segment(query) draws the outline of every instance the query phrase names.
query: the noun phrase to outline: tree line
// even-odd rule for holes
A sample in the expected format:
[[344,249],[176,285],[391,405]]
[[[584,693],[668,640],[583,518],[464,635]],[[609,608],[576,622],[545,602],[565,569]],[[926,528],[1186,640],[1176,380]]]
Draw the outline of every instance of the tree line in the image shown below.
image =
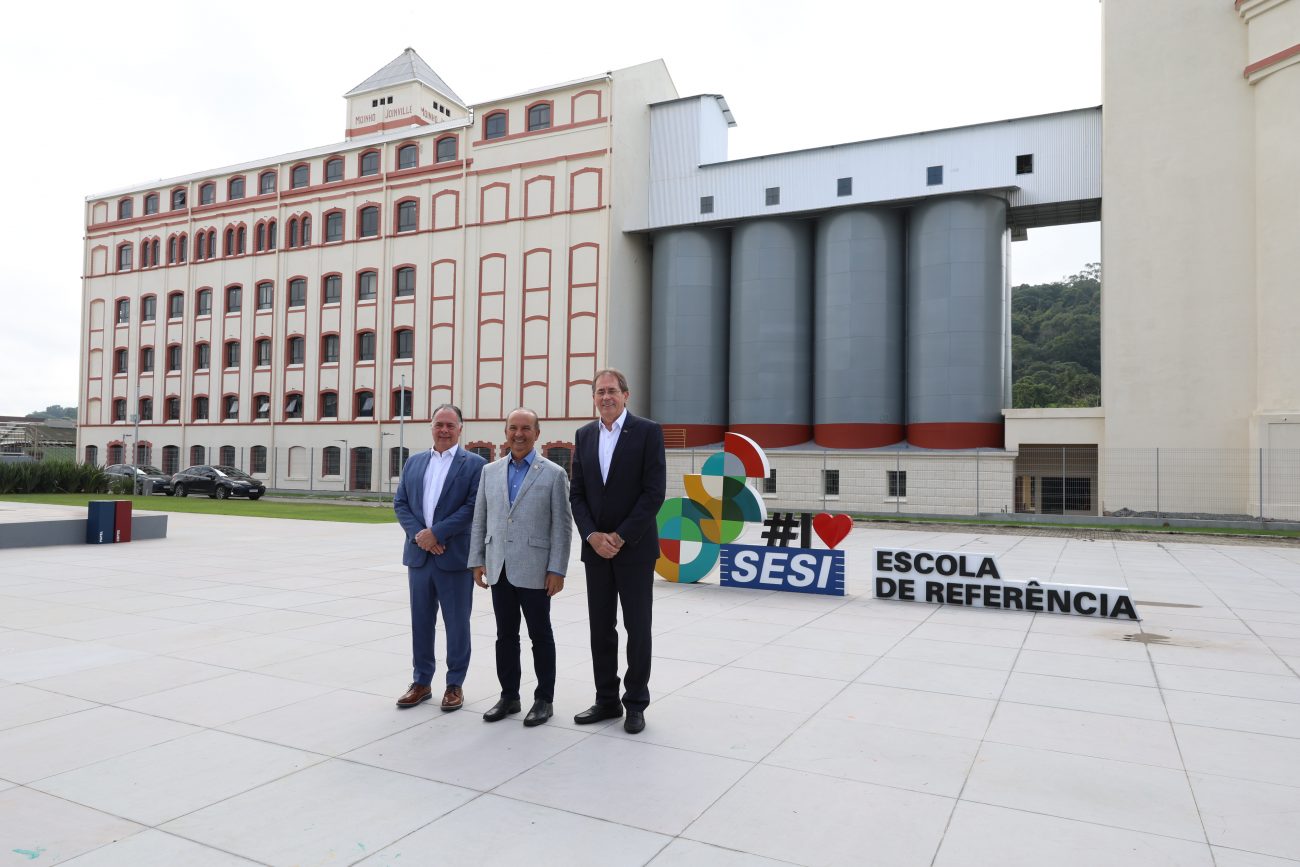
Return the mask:
[[1100,407],[1100,264],[1092,262],[1077,274],[1053,283],[1014,286],[1012,292],[1012,340],[1013,406],[1017,408],[1052,407]]

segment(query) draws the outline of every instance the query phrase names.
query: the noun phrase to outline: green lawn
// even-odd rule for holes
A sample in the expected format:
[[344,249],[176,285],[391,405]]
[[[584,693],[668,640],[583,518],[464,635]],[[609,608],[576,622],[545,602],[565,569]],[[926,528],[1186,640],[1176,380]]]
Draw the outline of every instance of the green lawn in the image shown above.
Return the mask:
[[395,522],[395,515],[391,508],[340,504],[303,503],[265,500],[229,499],[221,501],[201,496],[178,498],[159,495],[130,497],[101,494],[0,494],[0,500],[27,503],[74,506],[85,506],[90,500],[119,499],[132,499],[135,510],[234,515],[238,516],[378,524]]

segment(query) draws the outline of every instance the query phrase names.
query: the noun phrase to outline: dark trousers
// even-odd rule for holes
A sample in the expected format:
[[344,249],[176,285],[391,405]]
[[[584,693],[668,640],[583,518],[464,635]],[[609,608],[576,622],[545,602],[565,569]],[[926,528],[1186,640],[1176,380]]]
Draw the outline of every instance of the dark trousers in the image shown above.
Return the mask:
[[617,557],[611,560],[585,561],[591,649],[597,704],[611,706],[620,702],[619,694],[617,617],[620,604],[627,638],[627,669],[623,681],[622,704],[630,710],[644,711],[650,699],[648,686],[651,668],[652,587],[654,562],[620,564]]
[[520,660],[521,647],[520,638],[521,612],[528,629],[537,681],[533,699],[548,702],[553,702],[556,671],[556,651],[550,619],[551,600],[545,589],[522,588],[509,583],[504,568],[497,582],[490,586],[497,629],[495,649],[497,672],[503,699],[516,700],[520,698],[521,665]]
[[445,571],[437,567],[431,556],[422,567],[408,567],[412,630],[413,666],[413,682],[429,686],[436,669],[434,644],[438,611],[442,611],[447,646],[446,685],[462,685],[470,662],[471,643],[469,626],[474,586],[471,574],[468,570]]

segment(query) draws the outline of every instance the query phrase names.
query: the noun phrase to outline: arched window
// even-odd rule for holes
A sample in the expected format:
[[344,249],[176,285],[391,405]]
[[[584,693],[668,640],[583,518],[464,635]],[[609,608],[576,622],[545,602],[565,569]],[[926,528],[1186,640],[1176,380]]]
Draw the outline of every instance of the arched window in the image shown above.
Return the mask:
[[140,369],[142,373],[151,373],[154,369],[154,349],[151,345],[140,348]]
[[372,301],[376,299],[377,295],[377,272],[372,270],[360,271],[357,276],[357,301]]
[[196,466],[205,463],[205,447],[196,445],[191,447],[190,452],[190,466]]
[[197,344],[195,348],[195,365],[197,370],[207,370],[210,366],[210,344],[206,342],[202,342]]
[[156,296],[151,294],[142,297],[141,302],[141,315],[142,321],[147,322],[155,321],[156,317]]
[[418,165],[418,146],[413,143],[409,143],[398,148],[397,153],[397,168],[400,170],[414,168]]
[[394,334],[393,353],[395,359],[412,359],[414,354],[414,330],[407,328],[401,328],[396,330]]
[[197,305],[196,315],[201,316],[211,315],[212,297],[212,293],[211,289],[205,288],[199,290],[197,294]]
[[437,140],[436,151],[436,161],[440,163],[442,162],[453,161],[457,159],[457,138],[454,136],[447,136]]
[[270,194],[276,192],[276,172],[273,170],[268,170],[259,175],[259,194]]
[[126,421],[127,416],[126,407],[126,400],[123,398],[118,398],[113,400],[112,409],[112,413],[113,421],[118,422]]
[[241,345],[239,340],[228,340],[224,346],[224,365],[226,369],[234,369],[240,367]]
[[178,263],[184,263],[187,261],[187,251],[188,239],[186,234],[181,234],[179,237],[178,252]]
[[359,175],[363,177],[375,175],[379,173],[380,156],[378,151],[371,150],[361,154],[359,158]]
[[147,397],[142,397],[139,402],[138,411],[138,416],[141,421],[152,421],[153,411],[153,402],[151,398]]
[[326,184],[343,180],[344,174],[344,163],[343,159],[339,157],[327,159],[324,165],[324,176]]
[[399,447],[391,447],[389,453],[389,475],[392,479],[400,477],[401,471],[409,457],[409,448]]
[[566,443],[561,444],[549,444],[543,448],[543,453],[545,457],[559,465],[564,469],[566,473],[571,475],[572,471],[572,465],[573,445]]
[[150,261],[151,267],[155,267],[159,264],[160,242],[158,238],[154,238],[150,243],[150,252],[151,250]]
[[308,186],[310,182],[310,165],[302,164],[293,167],[291,171],[291,188],[296,189]]
[[219,465],[233,467],[236,462],[236,451],[233,446],[227,445],[221,447],[219,451]]
[[498,111],[487,115],[484,119],[484,138],[489,140],[501,138],[507,135],[508,129],[508,114],[504,111]]
[[171,191],[171,209],[174,210],[184,209],[186,206],[186,192],[184,188],[177,188]]
[[246,251],[246,228],[241,225],[237,231],[237,238],[236,253],[239,255],[243,255]]
[[337,363],[339,360],[339,336],[336,334],[327,334],[322,337],[321,352],[321,359],[322,363]]
[[179,291],[168,294],[168,305],[167,314],[169,319],[179,319],[183,316],[184,296],[182,292]]
[[288,284],[288,308],[306,307],[306,282],[305,278],[298,277],[290,280]]
[[122,298],[115,301],[115,318],[116,324],[127,324],[130,320],[130,300],[126,298]]
[[208,258],[216,257],[217,253],[217,234],[215,229],[209,229],[207,232],[207,238]]
[[110,443],[108,447],[108,458],[109,464],[120,464],[124,462],[124,447],[122,443]]
[[148,466],[152,464],[151,456],[152,446],[150,442],[138,442],[135,447],[135,464]]
[[267,470],[267,450],[265,446],[258,445],[251,447],[249,454],[250,458],[250,473],[257,474],[266,474]]
[[270,420],[271,405],[269,395],[262,394],[254,396],[255,419],[260,420]]
[[200,206],[215,204],[215,183],[208,182],[201,185],[199,189],[200,197]]
[[272,360],[271,353],[271,341],[267,338],[262,338],[255,341],[255,365],[258,367],[266,367],[270,365]]
[[94,466],[98,466],[98,450],[96,446],[92,445],[86,445],[84,453],[84,463]]
[[268,244],[267,249],[272,250],[276,249],[277,245],[277,221],[272,219],[267,222],[267,240]]
[[235,252],[235,231],[233,227],[229,227],[225,230],[224,243],[224,256],[232,256]]
[[363,331],[358,333],[357,338],[357,362],[373,362],[375,359],[375,335],[373,331]]
[[336,446],[326,446],[322,452],[322,476],[337,476],[341,474],[340,458],[341,452],[340,448]]
[[302,365],[305,361],[305,339],[301,336],[293,336],[288,339],[286,360],[289,365]]
[[242,287],[236,284],[226,287],[226,304],[225,308],[227,313],[240,312],[242,308]]
[[273,309],[274,287],[270,281],[265,281],[257,284],[256,288],[257,296],[257,300],[256,304],[257,310],[269,310]]
[[391,417],[395,418],[402,417],[411,418],[412,396],[412,389],[394,389],[392,393],[391,406]]
[[205,396],[196,396],[193,401],[193,415],[192,417],[194,421],[206,421],[209,417],[209,399]]
[[[167,356],[166,360],[168,373],[177,373],[181,371],[182,365],[182,347],[178,344],[171,344],[166,348]],[[169,414],[167,419],[171,420],[174,417]],[[174,418],[179,419],[179,411]]]
[[128,197],[118,201],[117,216],[119,220],[129,219],[133,217],[133,199]]
[[286,395],[285,408],[285,419],[302,419],[303,405],[302,395],[296,392],[292,392]]
[[132,269],[132,245],[128,242],[124,242],[117,247],[117,272],[128,271]]
[[200,230],[196,237],[196,260],[203,260],[207,257],[206,246],[206,234]]
[[[237,395],[232,394],[223,396],[223,409],[222,418],[225,420],[238,420],[239,408],[239,400]],[[223,463],[229,463],[223,459]]]
[[266,227],[264,223],[258,222],[255,228],[255,236],[254,247],[256,252],[260,252],[266,249]]
[[333,211],[325,214],[326,223],[325,228],[325,236],[324,240],[326,243],[343,241],[344,235],[344,216],[342,211]]
[[319,397],[320,417],[324,419],[329,419],[336,418],[338,414],[338,397],[336,392],[332,391],[323,391]]
[[246,180],[242,175],[238,177],[231,178],[228,183],[228,200],[233,200],[245,198]]
[[150,215],[157,214],[159,209],[159,197],[157,193],[148,193],[144,199],[144,215]]
[[302,246],[310,246],[311,242],[311,217],[305,214],[301,219],[300,230]]
[[373,392],[363,390],[356,393],[355,398],[355,408],[354,417],[359,418],[374,418],[374,397]]
[[123,375],[128,372],[128,350],[124,348],[119,348],[114,351],[114,374]]
[[418,200],[407,200],[398,203],[396,216],[397,232],[408,232],[417,230],[418,220]]
[[180,471],[180,450],[178,446],[173,445],[163,446],[162,453],[162,462],[161,469],[164,474],[173,474]]
[[415,292],[415,269],[412,267],[401,267],[396,270],[394,277],[394,290],[395,296],[400,297],[414,296]]
[[291,217],[288,222],[288,248],[295,248],[299,245],[298,226],[298,221],[296,217]]
[[547,129],[551,126],[551,107],[550,103],[539,103],[529,107],[527,111],[528,130],[533,131]]
[[334,304],[341,302],[341,275],[337,274],[327,274],[322,279],[322,300],[324,304]]
[[359,226],[358,233],[361,238],[377,237],[379,234],[379,208],[376,206],[368,206],[360,209],[358,217],[359,219]]
[[[167,398],[165,402],[165,421],[179,421],[181,416],[181,402],[179,397],[172,396]],[[175,347],[178,352],[181,347]]]
[[168,264],[175,264],[177,261],[177,237],[173,235],[169,237],[167,244],[167,260]]

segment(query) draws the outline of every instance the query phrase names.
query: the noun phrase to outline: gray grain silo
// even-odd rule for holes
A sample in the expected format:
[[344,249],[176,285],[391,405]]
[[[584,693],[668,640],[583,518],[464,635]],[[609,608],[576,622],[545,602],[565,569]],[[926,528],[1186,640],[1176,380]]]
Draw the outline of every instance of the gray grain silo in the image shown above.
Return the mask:
[[651,416],[664,426],[666,436],[675,428],[681,437],[674,444],[689,447],[721,442],[726,431],[728,404],[728,243],[724,231],[688,228],[663,231],[655,235],[652,268],[651,331]]
[[915,447],[946,448],[1003,447],[1003,356],[1005,339],[1004,272],[1005,200],[989,196],[965,195],[924,201],[911,209],[908,237],[907,350],[907,439]]
[[904,357],[904,243],[900,211],[857,208],[833,212],[820,219],[816,234],[814,274],[814,438],[819,445],[835,448],[873,448],[893,444],[904,439],[903,371]]
[[810,224],[802,221],[779,219],[759,219],[738,224],[732,233],[731,270],[729,429],[749,436],[765,448],[805,443],[812,437],[812,265]]

